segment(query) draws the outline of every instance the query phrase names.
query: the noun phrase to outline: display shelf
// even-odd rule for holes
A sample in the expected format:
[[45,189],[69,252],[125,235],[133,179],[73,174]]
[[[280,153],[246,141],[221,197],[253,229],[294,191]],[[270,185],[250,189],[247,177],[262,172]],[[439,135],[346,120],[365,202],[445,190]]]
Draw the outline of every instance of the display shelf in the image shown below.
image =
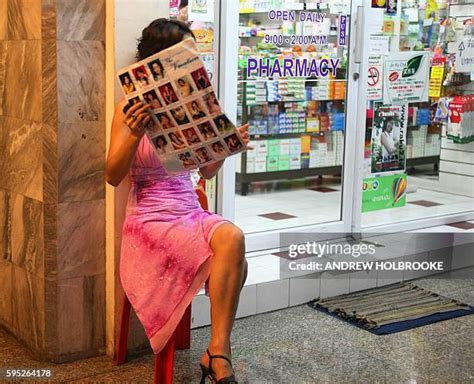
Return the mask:
[[294,138],[298,138],[302,136],[302,135],[307,136],[324,136],[326,133],[335,132],[337,131],[331,131],[313,132],[309,132],[303,131],[305,132],[285,133],[262,134],[253,134],[249,135],[252,140],[256,140],[263,139],[261,140],[277,139]]
[[408,158],[406,161],[408,166],[424,165],[429,164],[439,164],[440,160],[440,156],[439,155],[437,156],[431,156],[412,158]]
[[[244,107],[256,107],[269,104],[280,103],[290,102],[293,103],[303,103],[308,102],[308,101],[308,100],[299,99],[294,99],[296,100],[289,100],[271,101],[267,101],[263,102],[260,104],[248,104]],[[335,101],[343,102],[345,101],[345,97],[344,99],[315,99],[309,100],[310,101],[325,102],[337,102]]]
[[247,196],[249,184],[253,182],[264,181],[270,181],[282,179],[286,180],[290,180],[308,177],[328,175],[334,175],[341,174],[342,170],[341,164],[336,166],[312,168],[305,168],[292,170],[272,171],[253,173],[236,173],[236,180],[241,186],[241,196]]
[[[253,104],[249,104],[245,105],[246,108],[259,107],[270,104],[287,103],[285,102],[292,103],[307,103],[308,101],[309,100],[298,99],[296,100],[290,100],[270,101],[266,101],[259,103]],[[325,102],[329,103],[330,102],[343,102],[346,100],[344,99],[314,99],[309,101]]]
[[[288,49],[285,44],[281,45],[278,51],[262,45],[261,50],[254,51],[264,34],[289,36],[300,33],[291,33],[274,25],[265,26],[252,21],[253,16],[241,19],[240,41],[251,48],[253,53],[241,51],[239,57],[238,95],[239,99],[239,119],[242,123],[251,122],[253,128],[249,138],[255,143],[255,150],[253,154],[242,153],[237,164],[236,182],[241,185],[241,195],[247,195],[250,183],[283,179],[294,179],[341,173],[342,169],[343,128],[345,119],[341,119],[341,109],[345,104],[347,77],[346,63],[338,68],[334,78],[326,77],[257,77],[258,73],[252,73],[252,77],[247,78],[246,62],[248,57],[276,60],[284,57]],[[320,52],[308,52],[302,55],[294,54],[293,58],[321,58],[325,55],[332,57],[337,54],[333,48],[323,45]],[[328,42],[333,43],[338,36],[334,27],[336,18],[331,15],[331,25],[328,32]],[[322,129],[334,127],[333,131],[307,132],[306,129],[315,129],[316,124]],[[260,15],[256,15],[255,20],[261,20],[262,14],[270,10],[260,10]],[[292,10],[292,4],[287,1],[284,10]],[[316,9],[312,10],[328,14],[328,9]]]

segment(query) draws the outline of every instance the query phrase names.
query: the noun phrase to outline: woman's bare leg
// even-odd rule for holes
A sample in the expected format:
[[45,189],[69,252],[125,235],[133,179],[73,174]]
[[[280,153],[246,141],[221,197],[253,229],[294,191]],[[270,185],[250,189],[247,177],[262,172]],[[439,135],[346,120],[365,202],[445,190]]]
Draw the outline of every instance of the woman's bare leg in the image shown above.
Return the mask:
[[[222,225],[215,231],[210,244],[214,252],[212,260],[209,281],[209,295],[211,303],[211,339],[208,347],[211,354],[218,354],[230,357],[230,336],[238,305],[240,292],[244,284],[247,272],[247,263],[245,259],[245,242],[243,232],[230,222]],[[225,359],[213,359],[212,367],[218,379],[232,374],[232,369]],[[205,352],[200,360],[203,365],[208,366],[209,360]]]

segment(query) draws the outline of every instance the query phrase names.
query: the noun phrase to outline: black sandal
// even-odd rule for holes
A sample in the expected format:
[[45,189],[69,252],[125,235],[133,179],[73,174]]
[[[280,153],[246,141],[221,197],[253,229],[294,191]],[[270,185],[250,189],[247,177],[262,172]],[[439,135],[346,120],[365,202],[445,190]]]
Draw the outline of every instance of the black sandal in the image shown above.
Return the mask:
[[222,358],[229,362],[232,369],[232,364],[229,358],[223,355],[211,355],[208,349],[205,349],[209,357],[209,367],[206,367],[201,364],[200,365],[202,373],[200,384],[205,384],[206,377],[209,377],[212,383],[219,384],[239,384],[236,380],[235,375],[227,376],[217,380],[215,376],[215,372],[212,369],[212,358]]

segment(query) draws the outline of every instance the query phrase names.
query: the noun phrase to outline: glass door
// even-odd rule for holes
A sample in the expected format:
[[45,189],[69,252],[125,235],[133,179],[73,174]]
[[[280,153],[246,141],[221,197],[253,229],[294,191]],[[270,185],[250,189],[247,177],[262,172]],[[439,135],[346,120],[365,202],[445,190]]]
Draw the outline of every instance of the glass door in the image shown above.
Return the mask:
[[474,35],[472,3],[429,0],[364,0],[364,15],[363,64],[361,70],[365,79],[360,85],[361,104],[359,122],[365,126],[365,132],[360,132],[359,142],[364,145],[364,153],[359,160],[359,167],[363,169],[356,192],[357,198],[353,218],[356,227],[368,229],[383,226],[391,229],[422,227],[472,220],[474,204],[474,136],[472,115],[474,95],[474,70],[473,49]]
[[[201,2],[182,0],[169,0],[169,17],[186,23],[194,33],[197,45],[201,58],[204,63],[208,76],[217,94],[220,95],[219,78],[219,53],[219,31],[220,1],[214,1],[210,0]],[[216,178],[204,181],[200,179],[196,171],[193,175],[193,179],[195,183],[199,183],[199,188],[205,188],[209,210],[215,212],[217,207],[216,184]]]
[[240,125],[249,123],[252,150],[226,161],[220,181],[221,212],[232,220],[246,232],[250,251],[278,246],[279,234],[283,231],[347,231],[351,224],[355,132],[356,120],[348,117],[356,116],[357,76],[351,75],[358,70],[353,58],[355,50],[353,14],[357,4],[348,0],[300,1],[263,0],[235,1],[221,2],[221,82],[225,109]]

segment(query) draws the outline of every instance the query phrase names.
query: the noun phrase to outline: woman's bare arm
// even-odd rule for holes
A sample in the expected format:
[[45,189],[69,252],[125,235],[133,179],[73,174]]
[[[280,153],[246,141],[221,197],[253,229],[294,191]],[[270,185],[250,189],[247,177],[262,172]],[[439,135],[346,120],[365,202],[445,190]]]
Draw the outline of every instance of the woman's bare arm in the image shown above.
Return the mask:
[[106,164],[106,182],[115,187],[118,186],[128,173],[132,163],[135,153],[144,134],[146,125],[150,122],[151,118],[148,112],[150,107],[149,104],[138,103],[130,108],[125,115],[122,108],[127,104],[123,102],[116,107],[111,129],[111,139]]
[[223,164],[225,160],[221,160],[219,161],[214,163],[200,168],[199,171],[201,175],[204,179],[210,179],[216,175]]

